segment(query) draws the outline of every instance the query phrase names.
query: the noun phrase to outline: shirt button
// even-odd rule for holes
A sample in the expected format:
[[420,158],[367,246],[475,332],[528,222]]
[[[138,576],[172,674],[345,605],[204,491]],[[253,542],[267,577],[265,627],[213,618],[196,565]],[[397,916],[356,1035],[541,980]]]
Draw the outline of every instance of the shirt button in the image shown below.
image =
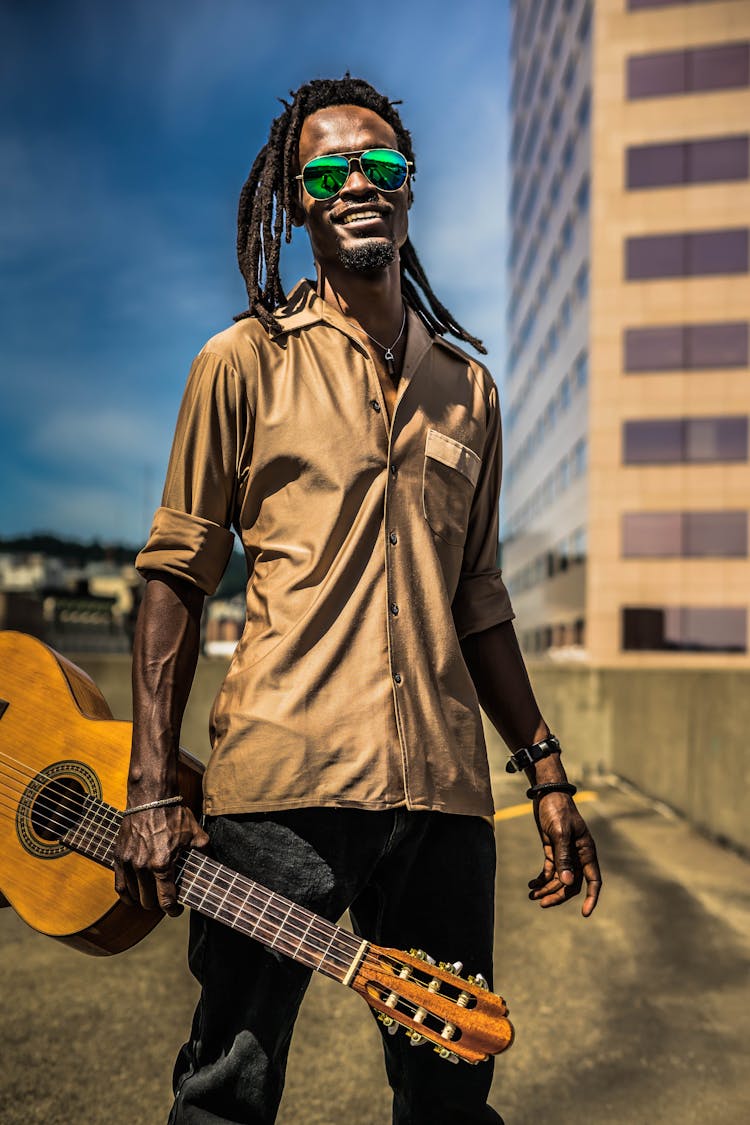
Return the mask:
[[390,607],[391,613],[395,616],[397,616],[399,612],[399,608],[397,604],[395,603],[391,603]]
[[390,468],[391,476],[396,477],[398,470],[396,465],[395,464],[391,464]]
[[380,405],[377,400],[372,399],[374,400],[370,400],[370,404],[376,413],[380,413],[381,409]]
[[389,535],[389,540],[392,545],[396,545],[398,541],[397,535],[395,531],[391,531]]
[[402,683],[402,678],[400,674],[396,673],[393,678],[394,678],[394,681],[397,685]]

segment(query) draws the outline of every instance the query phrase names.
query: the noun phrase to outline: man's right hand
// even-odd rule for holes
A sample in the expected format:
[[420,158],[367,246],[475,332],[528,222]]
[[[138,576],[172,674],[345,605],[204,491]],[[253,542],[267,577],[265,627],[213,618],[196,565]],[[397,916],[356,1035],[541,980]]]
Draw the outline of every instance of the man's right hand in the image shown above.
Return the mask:
[[138,812],[123,818],[115,846],[115,891],[126,905],[139,905],[147,909],[159,908],[170,916],[178,916],[184,908],[178,903],[175,883],[174,862],[179,851],[188,847],[205,848],[209,842],[208,836],[188,807],[175,805]]

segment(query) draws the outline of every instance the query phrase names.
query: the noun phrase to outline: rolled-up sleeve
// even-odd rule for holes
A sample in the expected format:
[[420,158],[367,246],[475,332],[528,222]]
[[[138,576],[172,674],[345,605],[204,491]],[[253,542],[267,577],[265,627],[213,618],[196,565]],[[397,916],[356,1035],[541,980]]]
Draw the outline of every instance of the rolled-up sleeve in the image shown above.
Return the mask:
[[497,388],[492,381],[487,398],[487,426],[482,467],[473,499],[459,582],[452,604],[453,617],[459,639],[513,618],[514,614],[508,593],[497,565],[499,510],[499,502],[502,472],[502,443],[500,415]]
[[238,456],[246,426],[246,408],[236,372],[223,358],[204,349],[193,362],[179,413],[161,505],[156,511],[148,541],[136,558],[136,567],[141,572],[165,572],[189,581],[209,595],[214,593],[230,559],[234,538],[230,526],[233,519],[238,487]]

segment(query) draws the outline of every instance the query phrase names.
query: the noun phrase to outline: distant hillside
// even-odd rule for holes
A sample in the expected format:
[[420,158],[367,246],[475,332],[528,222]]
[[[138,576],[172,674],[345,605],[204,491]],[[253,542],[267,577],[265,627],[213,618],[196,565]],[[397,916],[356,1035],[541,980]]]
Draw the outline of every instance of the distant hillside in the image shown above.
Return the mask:
[[[87,543],[64,539],[45,532],[23,536],[7,538],[0,537],[0,553],[37,553],[62,559],[70,565],[84,567],[87,563],[107,561],[120,565],[133,564],[140,547],[121,544],[104,544],[96,540]],[[246,565],[243,553],[236,550],[231,555],[227,568],[217,591],[217,597],[228,598],[244,591],[247,582]]]
[[0,552],[38,553],[59,558],[73,565],[84,565],[90,562],[110,561],[120,564],[132,563],[139,548],[121,544],[104,544],[96,540],[86,543],[74,540],[67,540],[51,534],[37,533],[29,535],[9,538],[0,537]]

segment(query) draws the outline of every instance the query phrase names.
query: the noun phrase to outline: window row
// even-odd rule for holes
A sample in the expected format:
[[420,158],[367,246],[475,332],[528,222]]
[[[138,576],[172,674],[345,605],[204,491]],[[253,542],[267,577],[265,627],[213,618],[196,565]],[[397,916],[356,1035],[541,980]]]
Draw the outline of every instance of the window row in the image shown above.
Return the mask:
[[625,244],[625,275],[627,280],[645,280],[687,276],[706,276],[747,273],[749,262],[749,228],[729,229],[628,237]]
[[[573,249],[577,227],[585,217],[585,211],[579,210],[578,201],[575,208],[566,217],[561,225],[557,240],[553,244],[547,262],[518,331],[514,336],[508,356],[506,371],[508,376],[512,376],[536,329],[538,314],[544,309],[549,290],[557,279],[563,263]],[[580,267],[575,276],[574,286],[578,299],[585,300],[588,283],[588,272],[581,276]],[[521,292],[536,263],[536,254],[542,238],[535,240],[530,250],[535,251],[528,264],[528,272],[523,276],[519,287]],[[580,198],[587,207],[588,195],[587,179],[581,185],[586,189],[577,193],[576,200]]]
[[[556,390],[537,417],[517,451],[509,460],[506,472],[506,484],[509,488],[520,473],[535,454],[551,436],[557,422],[573,404],[578,402],[580,393],[585,390],[588,380],[588,354],[585,349],[578,354],[571,370],[564,376]],[[513,426],[508,427],[509,431],[515,427],[518,415],[517,411],[512,417]]]
[[746,558],[748,553],[748,512],[743,510],[729,511],[651,512],[625,513],[622,518],[622,555],[628,558],[684,558],[703,557],[726,558]]
[[715,2],[715,0],[627,0],[627,6],[628,10],[634,10],[678,6],[683,6],[687,4],[700,3]]
[[543,234],[562,194],[563,186],[575,163],[577,145],[588,129],[590,117],[590,90],[587,86],[579,101],[574,122],[561,146],[559,166],[552,177],[547,191],[543,199],[537,227],[533,225],[541,195],[540,190],[551,152],[560,134],[564,103],[561,97],[552,107],[548,131],[540,151],[536,167],[524,164],[524,181],[528,180],[528,188],[521,202],[515,204],[511,195],[512,232],[507,261],[510,268],[518,261],[525,239],[531,237],[532,233]]
[[748,416],[724,416],[717,417],[675,418],[626,421],[623,426],[623,460],[625,464],[661,464],[731,462],[746,461],[748,457]]
[[585,438],[579,438],[569,452],[561,458],[540,484],[531,494],[506,520],[506,537],[511,538],[538,516],[569,488],[573,482],[585,476],[587,461],[587,444]]
[[[504,421],[507,433],[512,432],[537,380],[544,369],[548,354],[545,343],[549,338],[549,332],[537,349],[534,359],[518,389],[504,416]],[[556,321],[561,337],[566,332],[575,312],[584,305],[588,296],[588,262],[583,262],[579,268],[568,292],[562,299]],[[542,294],[540,281],[540,289],[536,301],[541,305],[546,294],[546,289]]]
[[665,325],[625,329],[623,336],[623,369],[627,373],[697,370],[747,367],[750,361],[750,322],[745,321],[679,325]]
[[628,58],[626,78],[627,97],[631,100],[643,98],[740,88],[750,86],[750,43],[744,41],[644,54]]
[[582,617],[571,622],[545,626],[521,632],[521,643],[525,652],[532,655],[541,654],[552,648],[561,648],[573,645],[581,648],[585,643],[585,621]]
[[690,184],[747,180],[749,175],[749,139],[747,135],[739,135],[705,139],[633,146],[626,149],[626,188],[632,190]]
[[731,652],[743,653],[747,651],[747,610],[743,607],[623,607],[622,612],[622,648],[626,651],[666,651]]
[[551,550],[538,555],[508,579],[508,587],[511,595],[523,592],[534,587],[555,576],[583,563],[586,557],[586,533],[584,528],[579,528],[570,535],[564,538]]

